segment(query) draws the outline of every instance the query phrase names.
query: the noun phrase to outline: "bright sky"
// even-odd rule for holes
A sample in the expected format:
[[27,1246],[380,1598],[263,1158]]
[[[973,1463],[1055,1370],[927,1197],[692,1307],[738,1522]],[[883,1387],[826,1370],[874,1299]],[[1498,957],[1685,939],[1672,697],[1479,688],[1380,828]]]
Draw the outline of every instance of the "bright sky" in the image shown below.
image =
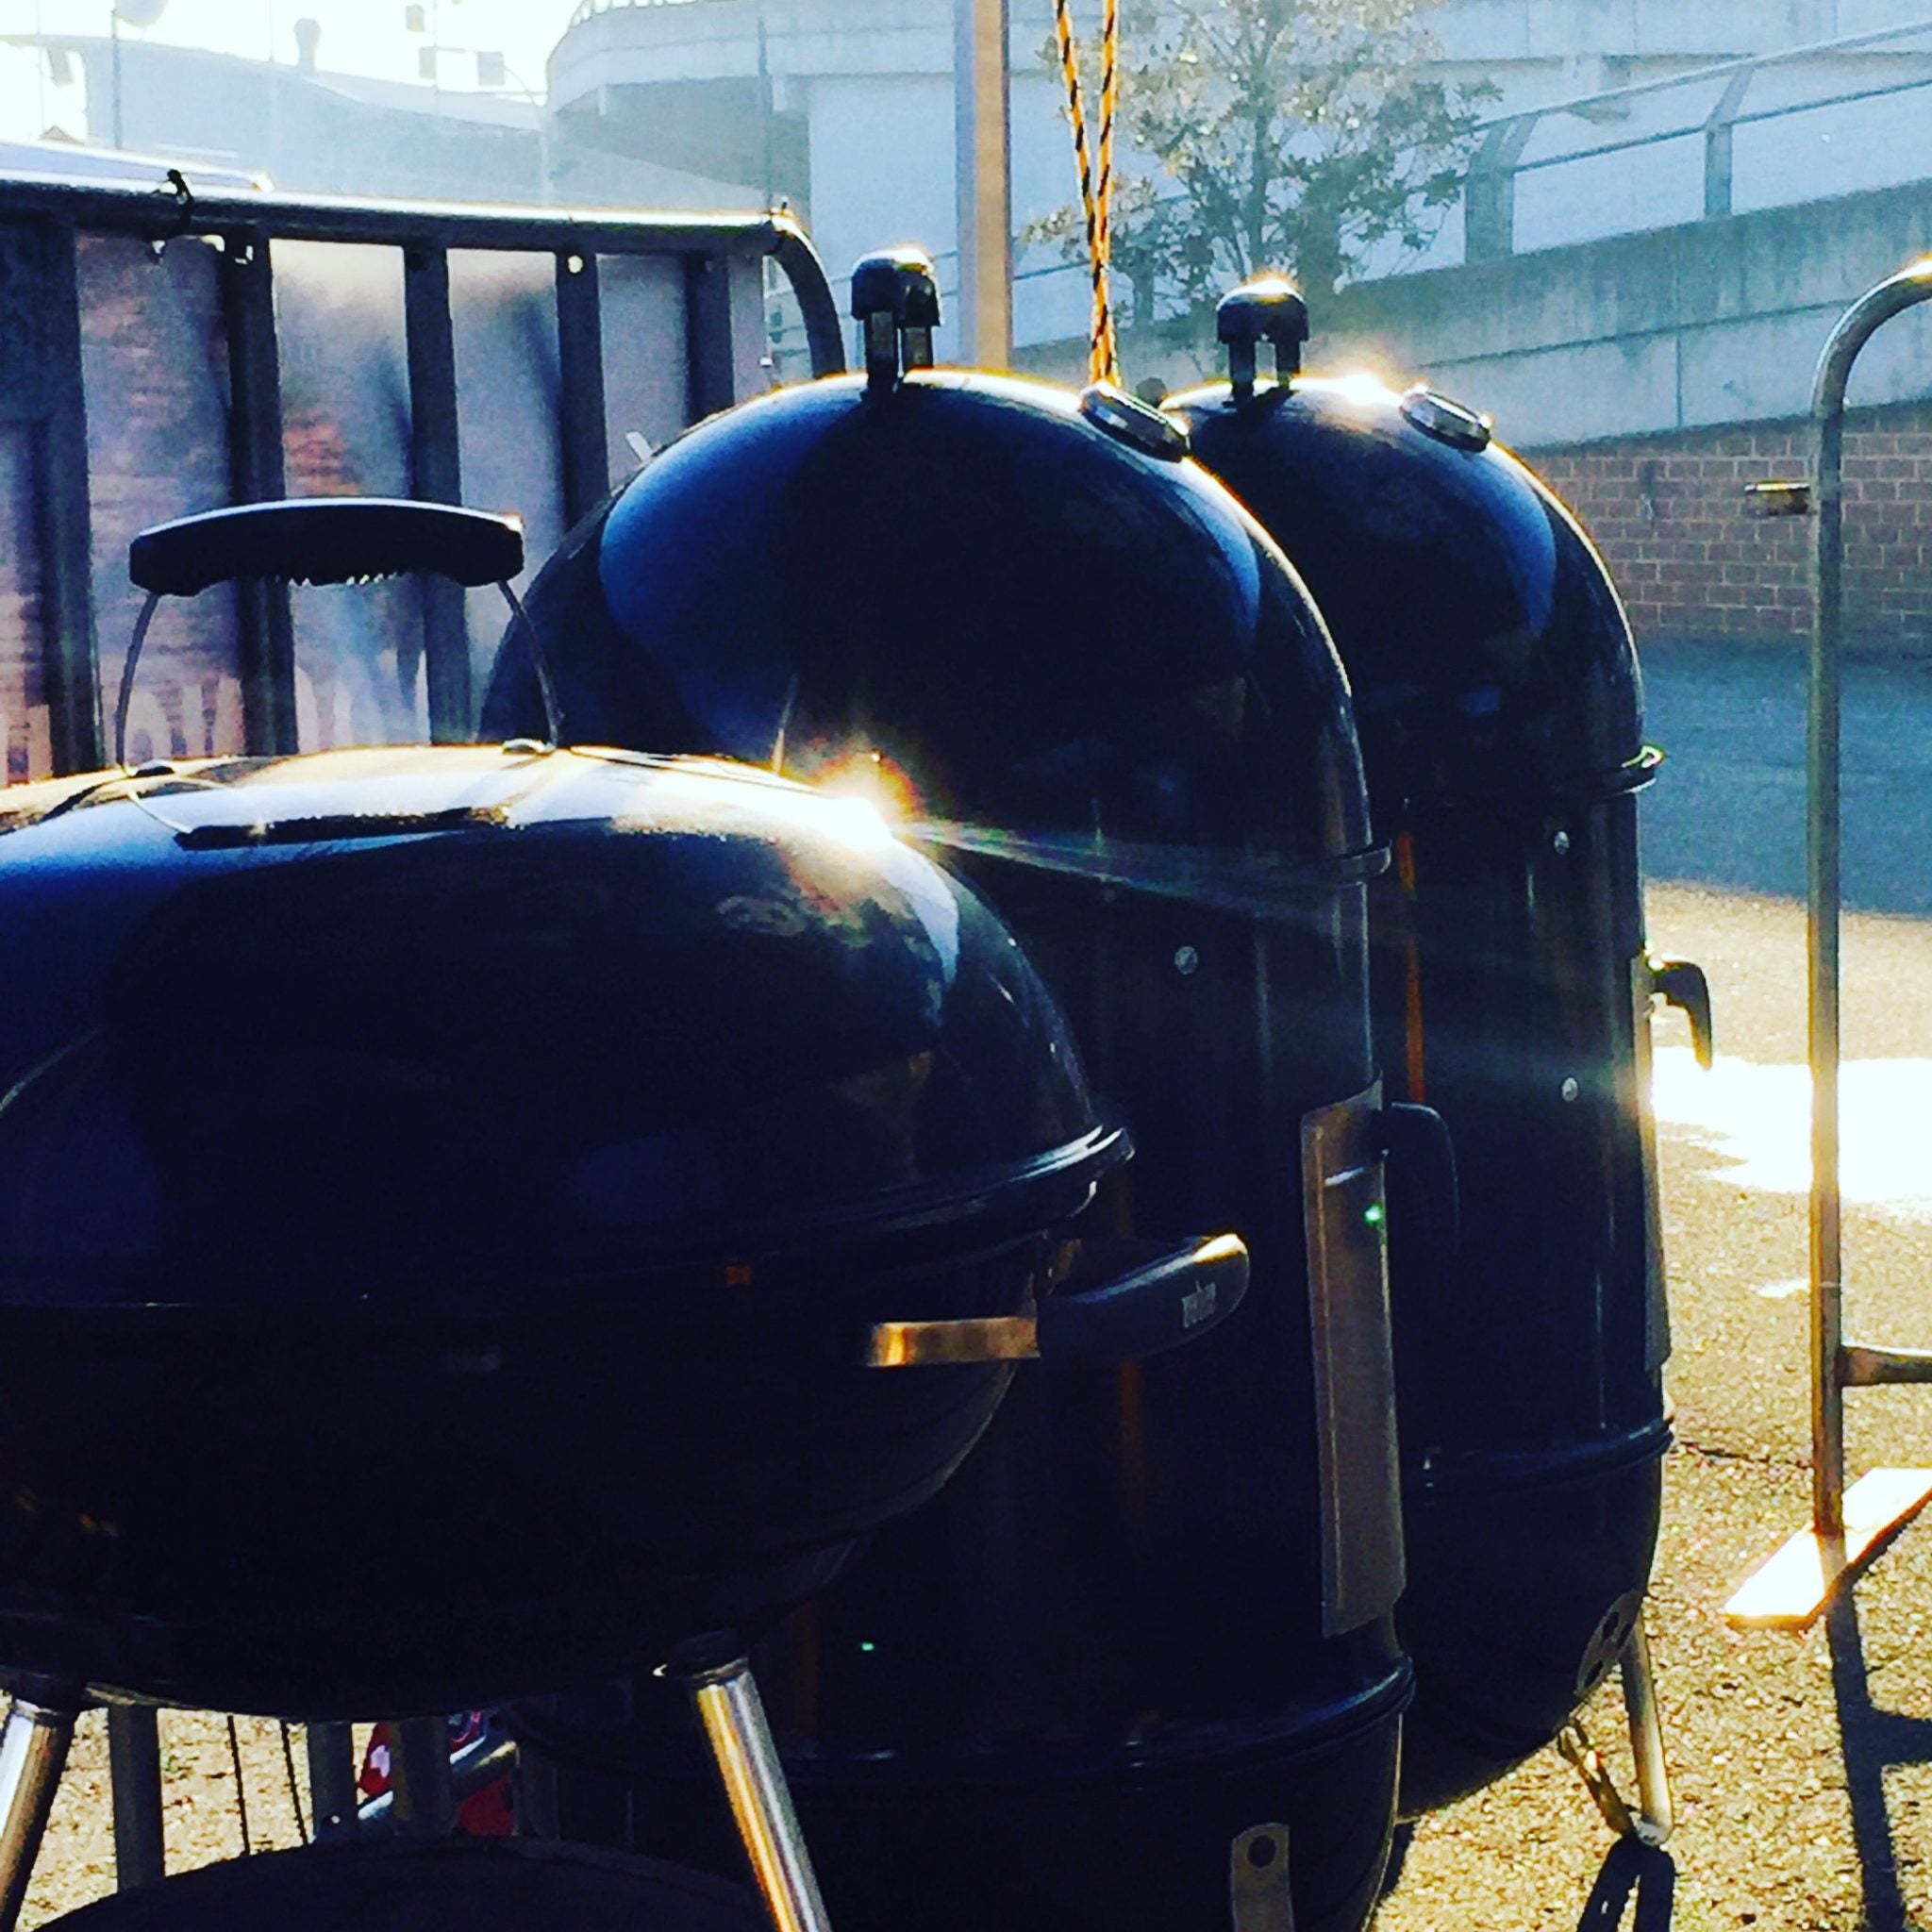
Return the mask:
[[[321,24],[318,63],[322,70],[417,81],[421,48],[435,40],[445,51],[438,66],[441,84],[455,91],[475,86],[477,50],[501,52],[509,69],[508,92],[544,90],[546,58],[575,8],[576,0],[421,0],[429,31],[412,34],[406,27],[407,0],[164,0],[157,24],[142,29],[123,23],[124,37],[201,46],[292,64],[297,55],[293,23],[306,16]],[[84,92],[77,64],[70,85],[56,85],[43,56],[30,46],[0,44],[0,139],[34,139],[51,123],[79,138],[87,128]],[[0,43],[38,34],[95,36],[107,33],[111,0],[0,0]],[[157,0],[121,0],[125,17],[154,12]]]

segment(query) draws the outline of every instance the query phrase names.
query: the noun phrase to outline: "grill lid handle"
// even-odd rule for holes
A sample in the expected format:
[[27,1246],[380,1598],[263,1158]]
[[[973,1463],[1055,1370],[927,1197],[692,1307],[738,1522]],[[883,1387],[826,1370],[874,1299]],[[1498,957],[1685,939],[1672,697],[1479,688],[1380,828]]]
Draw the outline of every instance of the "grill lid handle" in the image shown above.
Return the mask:
[[192,596],[219,583],[253,578],[318,584],[360,582],[417,572],[433,572],[472,589],[513,579],[524,567],[524,538],[520,518],[458,507],[403,499],[330,497],[274,501],[217,508],[154,526],[137,535],[129,547],[129,574],[135,585],[154,595]]
[[1432,1270],[1440,1281],[1454,1268],[1461,1247],[1459,1187],[1454,1141],[1446,1122],[1434,1108],[1415,1103],[1391,1103],[1383,1108],[1382,1123],[1391,1248],[1411,1249],[1423,1265],[1415,1270],[1420,1277]]
[[865,1363],[874,1368],[900,1368],[1036,1359],[1054,1364],[1111,1365],[1158,1354],[1204,1336],[1232,1314],[1246,1293],[1249,1253],[1238,1235],[1227,1234],[1170,1244],[1105,1240],[1081,1242],[1083,1272],[1108,1271],[1110,1277],[1093,1289],[1067,1286],[1045,1300],[1034,1315],[878,1324],[871,1329]]
[[542,645],[510,581],[524,568],[524,530],[519,517],[412,499],[328,497],[277,500],[217,508],[150,527],[135,536],[129,550],[129,578],[147,594],[124,662],[114,718],[114,762],[125,766],[127,723],[138,665],[154,614],[162,596],[192,597],[219,583],[253,579],[321,584],[363,583],[419,571],[441,575],[467,589],[497,584],[528,647],[541,695],[551,744],[562,741],[561,711]]

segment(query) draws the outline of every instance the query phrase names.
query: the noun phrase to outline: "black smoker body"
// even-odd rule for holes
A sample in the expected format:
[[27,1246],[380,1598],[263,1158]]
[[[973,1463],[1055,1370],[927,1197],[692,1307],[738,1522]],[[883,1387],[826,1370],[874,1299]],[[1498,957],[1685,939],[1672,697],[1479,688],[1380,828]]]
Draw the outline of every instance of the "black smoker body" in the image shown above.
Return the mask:
[[[1399,398],[1369,378],[1287,380],[1307,324],[1293,292],[1265,286],[1223,305],[1240,380],[1174,397],[1201,460],[1232,487],[1304,572],[1348,671],[1377,833],[1391,840],[1396,863],[1370,888],[1376,1050],[1390,1090],[1439,1110],[1454,1135],[1460,1185],[1460,1255],[1447,1272],[1393,1228],[1391,1264],[1409,1579],[1397,1622],[1419,1685],[1405,1740],[1404,1807],[1427,1810],[1482,1784],[1549,1741],[1616,1660],[1641,1607],[1654,1553],[1668,1424],[1659,1377],[1669,1346],[1647,1083],[1651,994],[1676,991],[1695,968],[1657,973],[1644,943],[1636,798],[1657,761],[1643,744],[1640,672],[1624,614],[1598,554],[1557,499],[1466,409],[1420,389]],[[1282,380],[1253,384],[1254,341],[1285,324]]]
[[[1233,1226],[1253,1254],[1248,1302],[1206,1343],[1124,1372],[1052,1373],[1020,1388],[958,1483],[758,1657],[836,1924],[1159,1932],[1227,1923],[1232,1857],[1259,1826],[1247,1879],[1288,1848],[1296,1924],[1319,1932],[1366,1924],[1385,1859],[1408,1674],[1389,1618],[1401,1578],[1386,1335],[1379,1113],[1368,1032],[1364,879],[1377,869],[1343,680],[1318,616],[1274,549],[1221,489],[1179,457],[1172,427],[1127,398],[892,370],[777,393],[705,425],[661,454],[552,559],[530,599],[572,734],[644,747],[724,751],[825,781],[896,791],[909,831],[945,849],[1001,909],[1067,1010],[1096,1087],[1133,1123],[1139,1157],[1093,1211],[1114,1232],[1174,1224]],[[567,1740],[551,1724],[546,1742],[675,1800],[677,1774],[650,1776],[648,1740]],[[537,693],[514,647],[500,660],[486,724],[503,733],[539,723]]]

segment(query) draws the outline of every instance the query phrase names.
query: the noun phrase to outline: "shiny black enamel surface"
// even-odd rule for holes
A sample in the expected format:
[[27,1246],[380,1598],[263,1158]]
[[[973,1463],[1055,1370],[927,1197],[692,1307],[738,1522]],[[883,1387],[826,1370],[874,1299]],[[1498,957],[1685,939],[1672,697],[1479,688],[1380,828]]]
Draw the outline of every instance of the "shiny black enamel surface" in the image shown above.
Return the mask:
[[1437,1108],[1455,1134],[1462,1199],[1462,1250],[1448,1276],[1391,1227],[1391,1274],[1410,1585],[1397,1619],[1419,1675],[1403,1782],[1407,1807],[1432,1809],[1548,1741],[1601,1672],[1585,1667],[1608,1616],[1647,1579],[1655,1543],[1660,1457],[1668,1441],[1658,1371],[1665,1346],[1648,1229],[1657,1179],[1643,1146],[1638,1030],[1648,1003],[1634,791],[1644,782],[1641,676],[1626,621],[1601,558],[1552,493],[1506,450],[1459,448],[1419,428],[1379,384],[1302,378],[1238,407],[1224,385],[1176,397],[1201,459],[1225,479],[1295,559],[1328,621],[1350,678],[1377,830],[1394,841],[1397,864],[1371,888],[1376,1046],[1391,1093]]
[[1057,1158],[1093,1128],[1067,1039],[1019,951],[967,891],[888,834],[874,813],[762,778],[563,754],[542,758],[461,750],[335,755],[142,781],[5,836],[0,845],[0,1064],[10,1091],[0,1119],[0,1305],[328,1301],[407,1307],[449,1292],[548,1306],[576,1291],[637,1294],[679,1260],[758,1259],[977,1200],[989,1178]]
[[[922,375],[880,396],[842,382],[781,392],[703,426],[658,456],[547,565],[530,599],[572,733],[652,749],[725,750],[896,789],[908,830],[957,859],[1013,928],[1066,1010],[1098,1091],[1133,1124],[1138,1158],[1094,1206],[1096,1225],[1150,1236],[1179,1226],[1234,1227],[1252,1251],[1248,1300],[1207,1341],[1131,1370],[1029,1376],[946,1497],[872,1548],[849,1579],[757,1657],[841,1924],[880,1932],[903,1924],[902,1879],[915,1870],[932,1924],[981,1924],[995,1894],[1004,1923],[1085,1932],[1159,1932],[1225,1918],[1227,1839],[1268,1817],[1294,1831],[1297,1923],[1327,1932],[1366,1922],[1392,1817],[1395,1738],[1408,1680],[1386,1615],[1333,1639],[1323,1635],[1316,1435],[1300,1173],[1301,1117],[1371,1083],[1363,877],[1376,866],[1344,683],[1319,619],[1278,553],[1194,465],[1148,458],[1080,416],[1074,396],[996,378]],[[488,718],[495,731],[532,729],[541,714],[512,640],[500,658]]]
[[961,885],[891,837],[869,808],[702,762],[452,748],[330,754],[38,790],[0,831],[0,1664],[219,1707],[314,1714],[451,1707],[654,1654],[682,1634],[758,1619],[825,1580],[850,1539],[932,1491],[986,1423],[1005,1380],[997,1367],[884,1374],[856,1366],[870,1322],[1017,1311],[1041,1286],[1047,1239],[1123,1149],[1095,1121],[1058,1014],[1010,937]]
[[[1039,385],[924,374],[882,399],[845,380],[775,393],[703,425],[660,454],[551,559],[529,597],[572,740],[723,753],[808,776],[849,773],[877,758],[909,783],[908,816],[991,830],[1318,862],[1369,847],[1346,697],[1320,624],[1263,537],[1196,467],[1145,458],[1078,416],[1075,397]],[[511,638],[499,660],[484,720],[491,736],[541,728],[533,677]]]
[[1555,495],[1500,444],[1471,452],[1434,438],[1404,417],[1395,395],[1369,378],[1298,378],[1288,390],[1263,385],[1247,407],[1235,406],[1224,384],[1180,394],[1166,406],[1190,423],[1196,458],[1228,484],[1287,551],[1314,595],[1347,666],[1377,828],[1391,833],[1404,804],[1415,799],[1530,798],[1576,789],[1617,773],[1641,750],[1641,682],[1621,604],[1594,549]]

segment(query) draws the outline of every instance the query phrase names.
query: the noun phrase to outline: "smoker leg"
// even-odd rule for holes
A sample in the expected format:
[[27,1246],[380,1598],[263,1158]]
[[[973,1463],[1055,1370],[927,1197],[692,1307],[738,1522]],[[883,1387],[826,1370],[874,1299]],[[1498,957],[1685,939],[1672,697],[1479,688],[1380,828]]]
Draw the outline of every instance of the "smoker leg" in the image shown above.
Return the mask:
[[0,1932],[14,1932],[62,1774],[81,1700],[79,1693],[58,1694],[46,1691],[44,1703],[16,1694],[0,1731]]
[[124,1890],[157,1882],[165,1875],[158,1711],[152,1705],[114,1705],[108,1708],[108,1721],[117,1890]]
[[830,1932],[830,1926],[758,1691],[746,1659],[727,1652],[727,1662],[706,1662],[691,1652],[670,1665],[671,1674],[684,1683],[700,1720],[754,1874],[778,1932]]
[[1638,1779],[1638,1809],[1634,1814],[1615,1785],[1579,1719],[1573,1720],[1557,1737],[1557,1748],[1578,1773],[1604,1819],[1617,1834],[1653,1847],[1661,1847],[1674,1829],[1674,1814],[1643,1609],[1641,1606],[1621,1659],[1621,1672]]
[[1283,1824],[1267,1824],[1250,1828],[1232,1840],[1230,1861],[1230,1903],[1233,1932],[1296,1932],[1290,1875],[1288,1827]]
[[406,1836],[427,1837],[447,1835],[455,1829],[456,1803],[450,1764],[446,1721],[441,1716],[390,1721],[388,1724],[392,1801],[391,1815],[395,1831]]
[[306,1726],[306,1743],[312,1820],[311,1834],[316,1842],[336,1841],[354,1835],[357,1829],[358,1805],[352,1726],[343,1723],[319,1723]]
[[1662,1846],[1674,1829],[1674,1812],[1662,1726],[1645,1621],[1645,1607],[1641,1607],[1622,1659],[1622,1679],[1637,1771],[1640,1811],[1633,1835],[1653,1847]]

